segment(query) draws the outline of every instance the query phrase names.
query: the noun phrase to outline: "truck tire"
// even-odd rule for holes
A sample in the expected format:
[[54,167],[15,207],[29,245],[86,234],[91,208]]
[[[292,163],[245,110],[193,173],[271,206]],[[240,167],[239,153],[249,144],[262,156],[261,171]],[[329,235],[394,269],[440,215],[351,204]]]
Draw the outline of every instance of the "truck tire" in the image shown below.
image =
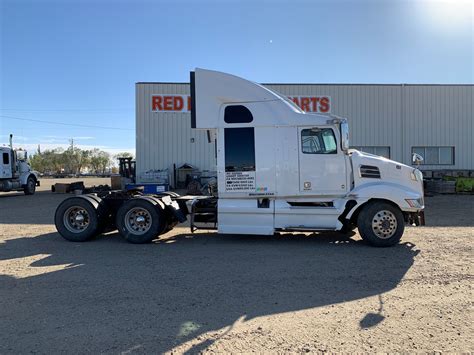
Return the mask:
[[30,176],[29,176],[27,180],[27,182],[24,188],[24,194],[27,195],[32,195],[35,193],[36,187],[36,180],[34,177]]
[[376,247],[385,247],[392,246],[399,243],[404,231],[404,220],[402,212],[398,207],[386,202],[377,201],[375,202],[370,202],[364,206],[359,215],[357,220],[359,232],[363,240]]
[[99,207],[99,203],[92,199],[83,197],[72,197],[63,201],[56,210],[55,217],[55,223],[57,231],[67,240],[75,242],[83,242],[88,240],[100,233],[100,217],[98,211]]
[[129,242],[135,244],[139,244],[148,243],[157,238],[161,232],[163,232],[166,227],[164,215],[159,207],[153,203],[153,199],[133,198],[123,204],[117,212],[116,221],[116,225],[120,234]]
[[91,199],[97,202],[98,204],[96,209],[98,218],[99,226],[97,231],[97,235],[110,232],[116,230],[115,223],[115,216],[111,212],[104,201],[98,196],[94,194],[86,194],[81,196],[87,199]]

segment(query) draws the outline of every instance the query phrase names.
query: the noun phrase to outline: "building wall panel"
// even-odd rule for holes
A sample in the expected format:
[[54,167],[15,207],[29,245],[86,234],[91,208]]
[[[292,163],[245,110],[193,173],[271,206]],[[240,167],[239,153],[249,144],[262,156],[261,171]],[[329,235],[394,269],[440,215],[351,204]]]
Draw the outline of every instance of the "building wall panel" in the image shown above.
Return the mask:
[[[412,146],[455,146],[455,165],[423,166],[427,169],[474,169],[474,116],[473,111],[474,85],[384,85],[322,84],[264,84],[268,87],[288,96],[331,96],[331,114],[348,118],[351,129],[351,146],[389,146],[392,159],[411,165]],[[186,162],[204,170],[215,170],[215,159],[214,144],[208,143],[206,131],[191,130],[190,125],[190,113],[157,113],[151,111],[151,94],[172,94],[189,95],[189,84],[181,83],[136,83],[136,147],[138,176],[151,169],[172,169],[174,163],[178,167]]]

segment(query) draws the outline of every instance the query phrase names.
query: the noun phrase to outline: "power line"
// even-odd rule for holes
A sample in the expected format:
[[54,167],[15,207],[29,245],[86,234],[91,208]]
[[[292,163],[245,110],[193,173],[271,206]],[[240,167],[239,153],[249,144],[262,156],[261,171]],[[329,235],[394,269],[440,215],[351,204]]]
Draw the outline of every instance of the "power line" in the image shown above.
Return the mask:
[[129,128],[112,127],[104,126],[89,125],[77,124],[69,123],[57,122],[42,120],[24,118],[4,115],[0,115],[0,117],[17,120],[18,120],[43,123],[59,125],[68,126],[72,126],[88,128],[110,129],[113,130],[133,131],[133,129]]

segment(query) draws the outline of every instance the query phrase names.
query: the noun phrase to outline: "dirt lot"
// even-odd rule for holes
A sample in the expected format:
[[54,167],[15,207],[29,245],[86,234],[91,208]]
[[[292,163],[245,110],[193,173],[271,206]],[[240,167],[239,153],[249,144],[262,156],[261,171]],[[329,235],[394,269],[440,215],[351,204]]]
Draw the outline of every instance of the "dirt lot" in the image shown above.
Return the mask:
[[[214,233],[190,234],[186,228],[177,228],[151,245],[127,245],[116,232],[79,245],[65,241],[54,231],[53,216],[57,204],[68,195],[50,194],[51,180],[44,180],[42,190],[32,197],[18,193],[0,194],[0,353],[128,353],[186,352],[274,352],[360,351],[381,352],[473,351],[472,270],[474,227],[474,196],[439,196],[427,198],[426,218],[429,227],[407,229],[401,244],[393,248],[379,249],[366,246],[356,234],[350,240],[336,234],[273,236],[218,236]],[[101,180],[85,179],[87,185],[105,183]]]

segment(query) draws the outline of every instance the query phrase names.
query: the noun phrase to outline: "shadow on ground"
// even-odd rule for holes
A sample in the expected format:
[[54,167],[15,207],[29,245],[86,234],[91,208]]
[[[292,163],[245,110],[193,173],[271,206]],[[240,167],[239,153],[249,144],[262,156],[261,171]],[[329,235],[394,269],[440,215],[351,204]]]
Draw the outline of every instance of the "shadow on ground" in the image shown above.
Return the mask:
[[[154,245],[133,245],[125,243],[117,234],[99,237],[96,241],[81,244],[66,242],[56,232],[31,238],[11,239],[0,245],[0,261],[5,260],[21,269],[22,260],[30,260],[32,269],[39,270],[36,274],[23,278],[0,276],[0,352],[128,352],[156,353],[165,351],[207,332],[230,326],[239,320],[335,304],[381,294],[395,288],[412,265],[417,254],[412,245],[407,243],[384,249],[368,247],[360,241],[355,241],[336,234],[313,235],[251,236],[218,236],[214,234],[182,234],[156,241]],[[361,327],[370,327],[384,320],[369,312],[360,322]],[[205,340],[190,351],[199,352],[211,345],[213,340]],[[65,269],[53,270],[56,265],[65,265]]]

